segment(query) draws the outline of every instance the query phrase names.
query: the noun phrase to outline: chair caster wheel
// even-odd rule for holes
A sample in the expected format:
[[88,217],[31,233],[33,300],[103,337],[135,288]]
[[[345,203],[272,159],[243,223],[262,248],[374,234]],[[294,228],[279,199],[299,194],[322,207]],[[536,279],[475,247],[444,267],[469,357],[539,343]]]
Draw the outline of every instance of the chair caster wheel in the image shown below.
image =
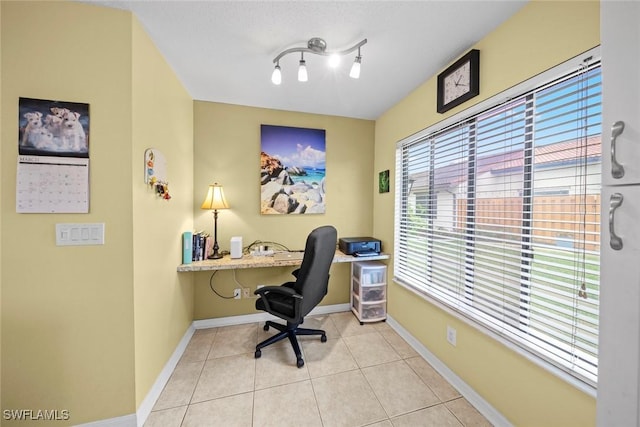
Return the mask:
[[327,339],[326,335],[322,335],[321,338],[321,342],[323,342],[323,343],[327,341]]
[[270,325],[266,324],[263,326],[263,330],[265,331],[268,331],[269,330],[269,326]]
[[301,359],[297,359],[297,366],[298,368],[302,368],[304,365],[304,360],[300,358]]
[[260,358],[261,356],[261,350],[256,350],[254,356],[256,358]]

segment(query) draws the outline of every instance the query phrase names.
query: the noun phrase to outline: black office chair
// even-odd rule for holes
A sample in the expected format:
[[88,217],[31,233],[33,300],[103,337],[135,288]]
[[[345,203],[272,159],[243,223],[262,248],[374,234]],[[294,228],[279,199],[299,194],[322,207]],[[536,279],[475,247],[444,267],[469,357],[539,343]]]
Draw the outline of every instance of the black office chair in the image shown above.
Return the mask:
[[296,278],[295,282],[287,282],[280,286],[267,286],[257,289],[255,294],[260,296],[255,305],[258,310],[263,310],[287,321],[286,327],[268,320],[263,328],[267,332],[271,326],[281,332],[256,345],[255,358],[261,357],[261,349],[285,338],[289,339],[296,355],[298,369],[305,365],[296,335],[321,335],[321,342],[327,342],[326,334],[324,330],[299,328],[304,318],[323,298],[327,293],[329,277],[329,270],[336,250],[337,232],[333,226],[323,226],[312,231],[307,238],[301,267],[292,273]]

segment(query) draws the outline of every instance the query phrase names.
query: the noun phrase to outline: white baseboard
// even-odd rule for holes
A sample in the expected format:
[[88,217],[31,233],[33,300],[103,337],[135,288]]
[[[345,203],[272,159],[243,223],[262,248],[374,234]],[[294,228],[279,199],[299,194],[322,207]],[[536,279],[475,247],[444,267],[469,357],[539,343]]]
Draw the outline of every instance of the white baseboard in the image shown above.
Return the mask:
[[[216,318],[199,320],[195,320],[193,323],[194,329],[201,329],[242,324],[267,321],[268,320],[279,320],[276,316],[271,315],[267,313],[256,313],[256,314],[233,316],[221,318]],[[322,306],[318,306],[309,313],[310,316],[328,314],[338,312],[350,311],[350,305],[346,303],[344,304],[339,304]]]
[[472,405],[493,425],[497,427],[512,427],[512,424],[498,411],[494,408],[485,400],[471,387],[467,384],[450,369],[396,321],[389,315],[386,322],[408,343],[444,378],[454,387],[458,390],[463,397]]
[[123,416],[109,419],[92,422],[84,424],[75,425],[75,427],[136,427],[136,414],[131,414],[129,415]]
[[168,381],[177,364],[182,356],[195,331],[193,324],[189,326],[176,348],[160,373],[149,392],[142,402],[137,411],[137,427],[142,427],[150,414],[156,402]]

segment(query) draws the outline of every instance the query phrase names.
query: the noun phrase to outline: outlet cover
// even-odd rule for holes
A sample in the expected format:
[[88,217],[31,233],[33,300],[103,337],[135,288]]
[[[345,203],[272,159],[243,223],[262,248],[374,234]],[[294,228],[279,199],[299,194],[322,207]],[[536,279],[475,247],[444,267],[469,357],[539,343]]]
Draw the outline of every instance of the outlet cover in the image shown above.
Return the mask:
[[457,333],[456,329],[450,326],[447,326],[447,340],[451,345],[456,346],[457,338]]

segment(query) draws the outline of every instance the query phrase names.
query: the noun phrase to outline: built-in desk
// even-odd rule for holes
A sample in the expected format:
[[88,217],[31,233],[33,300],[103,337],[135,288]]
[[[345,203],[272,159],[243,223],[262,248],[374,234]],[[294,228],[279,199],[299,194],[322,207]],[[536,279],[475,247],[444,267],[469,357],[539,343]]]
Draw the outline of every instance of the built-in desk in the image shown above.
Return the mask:
[[[222,258],[217,260],[210,260],[196,261],[189,264],[182,264],[177,267],[177,272],[190,272],[239,269],[296,266],[301,265],[303,259],[281,260],[275,260],[273,256],[257,256],[245,255],[241,258],[233,259],[226,255]],[[349,263],[359,261],[389,259],[389,255],[382,253],[380,255],[363,257],[356,257],[344,254],[337,249],[332,263]]]

